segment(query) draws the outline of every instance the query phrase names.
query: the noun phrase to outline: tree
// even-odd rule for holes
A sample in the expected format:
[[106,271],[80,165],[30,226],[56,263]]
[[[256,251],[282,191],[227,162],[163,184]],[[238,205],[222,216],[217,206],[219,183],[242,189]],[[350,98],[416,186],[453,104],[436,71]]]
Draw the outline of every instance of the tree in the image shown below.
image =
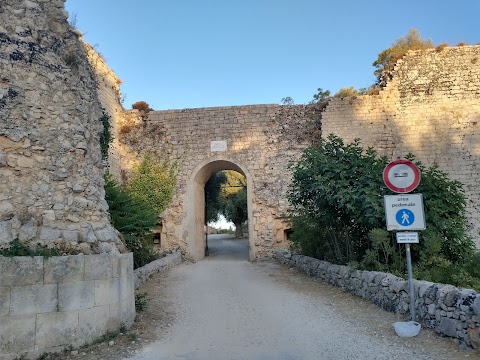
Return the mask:
[[284,105],[292,105],[294,104],[294,100],[290,97],[285,97],[281,99],[281,103]]
[[376,69],[374,73],[377,79],[376,85],[383,88],[390,77],[390,73],[393,69],[397,61],[405,55],[410,50],[419,50],[431,48],[433,47],[431,40],[425,40],[421,38],[418,30],[412,28],[407,35],[396,40],[394,44],[389,48],[379,53],[377,59],[373,64]]
[[172,199],[176,183],[176,177],[175,172],[178,166],[178,161],[173,161],[168,157],[161,158],[153,153],[146,153],[141,162],[134,167],[132,175],[126,185],[127,190],[157,211],[157,215],[164,211]]
[[225,216],[226,220],[234,223],[235,227],[235,237],[239,238],[243,237],[243,232],[242,225],[248,218],[246,180],[245,176],[238,172],[232,170],[223,171],[226,177],[226,182],[222,188],[221,195],[221,213]]
[[217,220],[220,214],[224,216],[226,220],[234,223],[235,227],[235,236],[239,238],[243,237],[242,225],[248,218],[246,180],[244,175],[232,170],[226,170],[214,174],[207,182],[205,188],[205,195],[207,203],[206,220],[208,222]]
[[215,222],[219,220],[219,216],[221,212],[221,203],[220,198],[221,190],[221,186],[225,184],[227,180],[225,173],[222,171],[213,175],[207,182],[205,186],[206,217],[206,223]]
[[316,104],[325,103],[329,100],[331,92],[328,90],[323,91],[323,89],[322,88],[318,88],[316,93],[313,96],[313,100],[309,103],[312,104]]
[[247,203],[247,193],[246,188],[242,188],[234,193],[232,193],[221,198],[222,200],[222,213],[228,221],[234,222],[235,228],[235,238],[243,238],[243,231],[242,226],[248,218]]

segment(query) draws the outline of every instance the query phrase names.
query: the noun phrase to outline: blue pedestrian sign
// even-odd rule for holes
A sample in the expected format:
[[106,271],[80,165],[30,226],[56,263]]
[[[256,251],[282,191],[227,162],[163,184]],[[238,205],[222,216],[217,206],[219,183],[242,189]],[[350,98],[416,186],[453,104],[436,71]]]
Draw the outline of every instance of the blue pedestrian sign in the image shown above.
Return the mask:
[[423,204],[423,198],[422,194],[400,194],[396,195],[388,195],[384,196],[385,209],[387,229],[389,231],[400,230],[404,231],[419,230],[425,230],[425,220]]
[[415,219],[414,213],[407,208],[405,208],[399,210],[396,215],[396,220],[398,224],[404,227],[409,226],[414,223]]

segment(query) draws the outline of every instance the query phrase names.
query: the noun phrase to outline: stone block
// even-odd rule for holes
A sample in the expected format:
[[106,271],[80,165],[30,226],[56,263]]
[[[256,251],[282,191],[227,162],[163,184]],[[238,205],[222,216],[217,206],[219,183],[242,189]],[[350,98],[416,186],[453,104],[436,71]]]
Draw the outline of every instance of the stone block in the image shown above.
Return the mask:
[[436,330],[440,333],[444,335],[452,337],[456,337],[457,335],[457,329],[458,323],[462,323],[458,320],[442,317],[439,322],[438,326]]
[[44,267],[44,284],[83,281],[84,279],[84,262],[85,256],[81,254],[80,255],[64,256],[51,257],[45,260]]
[[12,241],[13,239],[10,222],[5,221],[0,221],[0,244],[6,244]]
[[43,282],[43,257],[0,257],[0,287],[19,286],[25,285],[42,284]]
[[103,335],[107,331],[110,314],[109,305],[105,305],[101,306],[97,306],[92,308],[79,311],[79,337],[85,340],[86,342],[94,340]]
[[472,305],[472,309],[475,315],[480,316],[480,294],[477,294],[474,301]]
[[129,260],[127,256],[128,254],[124,254],[114,257],[113,255],[111,259],[112,263],[112,276],[115,277],[119,277],[126,276],[128,273]]
[[48,284],[44,285],[35,285],[16,287],[12,287],[11,291],[10,315],[22,315],[44,313],[53,312],[57,311],[58,300],[57,295],[57,284]]
[[44,314],[37,314],[36,337],[36,346],[39,348],[44,348],[68,345],[76,342],[79,331],[79,316],[78,312],[75,311],[71,312],[60,312]]
[[60,239],[62,235],[62,231],[60,230],[46,227],[42,227],[40,231],[40,240],[45,241],[54,241]]
[[2,317],[8,315],[10,310],[10,288],[0,288],[0,317]]
[[1,319],[0,334],[0,354],[11,352],[16,352],[20,350],[33,350],[35,346],[35,333],[36,315],[31,315],[29,316],[18,316],[12,317],[8,316]]
[[89,255],[85,256],[85,280],[92,280],[107,279],[112,277],[113,268],[111,260],[112,255],[104,254],[98,255]]
[[121,283],[120,278],[110,278],[112,279],[100,280],[95,280],[95,305],[97,306],[101,305],[105,305],[121,301]]
[[133,299],[129,299],[121,302],[110,304],[110,317],[108,327],[111,330],[115,330],[119,328],[122,324],[128,327],[132,325],[135,317],[135,307]]
[[62,283],[58,284],[58,311],[67,311],[83,309],[93,308],[95,303],[95,286],[94,281],[81,281],[77,282],[67,283]]
[[30,240],[35,238],[37,234],[37,228],[38,228],[35,224],[31,223],[28,223],[21,226],[18,232],[18,237],[20,241],[25,241]]

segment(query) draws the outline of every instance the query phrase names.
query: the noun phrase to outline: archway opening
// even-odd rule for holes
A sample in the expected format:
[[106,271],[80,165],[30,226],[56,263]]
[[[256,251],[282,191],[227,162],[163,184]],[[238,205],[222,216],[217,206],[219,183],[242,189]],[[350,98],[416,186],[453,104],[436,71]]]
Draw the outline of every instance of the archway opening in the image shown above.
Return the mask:
[[207,181],[205,187],[205,256],[213,256],[217,258],[243,260],[249,258],[248,234],[248,216],[247,185],[246,178],[242,173],[232,170],[223,170],[212,175]]
[[[196,261],[203,259],[210,250],[214,240],[207,232],[208,229],[207,224],[208,217],[207,213],[208,205],[205,194],[207,183],[214,175],[220,172],[231,171],[238,173],[241,177],[240,183],[238,189],[244,189],[245,193],[242,195],[246,197],[246,220],[241,224],[243,232],[243,241],[247,245],[245,251],[245,257],[251,260],[255,259],[254,248],[254,244],[252,220],[252,180],[247,170],[244,166],[238,165],[230,161],[221,159],[223,160],[211,160],[199,165],[193,175],[190,188],[194,206],[188,212],[191,226],[189,232],[192,236],[189,246],[188,253],[191,258]],[[234,242],[235,233],[230,236]]]

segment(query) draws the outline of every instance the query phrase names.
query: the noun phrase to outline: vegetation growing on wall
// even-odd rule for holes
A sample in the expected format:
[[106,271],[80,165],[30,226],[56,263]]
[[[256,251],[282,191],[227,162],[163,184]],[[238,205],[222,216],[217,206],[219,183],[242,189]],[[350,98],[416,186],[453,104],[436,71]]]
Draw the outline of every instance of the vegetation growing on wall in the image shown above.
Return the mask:
[[105,184],[106,200],[109,206],[109,211],[111,215],[112,224],[123,236],[127,249],[133,252],[134,260],[134,268],[140,267],[158,258],[158,254],[154,250],[150,233],[151,229],[155,228],[158,222],[158,215],[155,210],[136,197],[126,189],[122,187],[115,181],[111,175],[107,173],[105,177]]
[[134,254],[134,267],[138,268],[158,258],[159,255],[153,246],[153,237],[151,230],[158,228],[160,213],[165,210],[172,199],[176,181],[175,172],[178,162],[171,162],[168,158],[162,159],[149,152],[135,168],[132,176],[125,187],[120,186],[108,173],[105,177],[105,184],[106,198],[114,227],[121,232],[125,240],[125,245]]
[[132,174],[130,178],[127,182],[126,187],[131,194],[145,203],[153,209],[159,214],[164,211],[172,199],[176,183],[176,177],[175,173],[178,167],[178,161],[173,161],[167,156],[162,157],[153,153],[146,153],[141,162],[134,166]]
[[103,130],[100,136],[100,142],[102,157],[103,160],[106,161],[108,160],[108,156],[109,148],[110,144],[112,143],[114,139],[112,134],[111,132],[110,115],[107,114],[103,108],[102,113],[102,117],[101,115],[100,119],[101,124],[102,122]]
[[[396,244],[394,233],[385,231],[383,196],[390,193],[383,183],[381,174],[387,162],[387,157],[379,157],[373,148],[363,149],[358,139],[347,145],[338,136],[330,135],[317,146],[306,149],[299,162],[292,165],[293,180],[289,190],[288,197],[293,207],[292,217],[293,233],[291,238],[293,249],[306,255],[340,264],[347,264],[371,270],[389,271],[401,275],[405,274],[404,248]],[[427,230],[420,232],[420,243],[413,245],[413,259],[417,274],[428,280],[466,286],[480,286],[480,275],[471,270],[479,255],[474,253],[474,243],[466,232],[465,197],[461,183],[449,179],[446,174],[435,167],[427,168],[419,162],[415,162],[422,172],[422,182],[415,191],[424,195]],[[407,155],[408,160],[415,161],[413,155]]]

